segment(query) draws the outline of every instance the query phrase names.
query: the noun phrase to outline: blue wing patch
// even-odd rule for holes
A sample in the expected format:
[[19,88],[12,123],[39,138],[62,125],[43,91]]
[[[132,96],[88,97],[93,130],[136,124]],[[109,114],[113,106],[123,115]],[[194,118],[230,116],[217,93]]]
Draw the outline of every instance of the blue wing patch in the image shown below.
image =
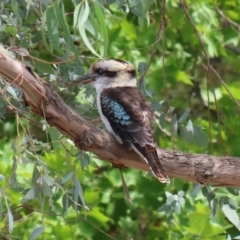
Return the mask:
[[107,113],[111,120],[122,125],[127,125],[131,124],[131,120],[130,117],[125,110],[117,101],[113,100],[106,96],[102,96],[101,100],[102,106],[103,109],[104,107],[104,112]]

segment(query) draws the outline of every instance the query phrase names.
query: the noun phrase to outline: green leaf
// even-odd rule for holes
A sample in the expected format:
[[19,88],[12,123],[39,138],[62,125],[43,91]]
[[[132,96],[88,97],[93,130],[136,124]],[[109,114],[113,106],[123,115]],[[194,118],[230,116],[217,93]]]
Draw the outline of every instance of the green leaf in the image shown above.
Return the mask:
[[183,126],[179,129],[181,129],[181,135],[184,140],[191,143],[194,143],[202,147],[206,147],[208,143],[206,134],[201,130],[201,128],[193,124],[191,120],[189,120],[187,125],[186,128]]
[[89,5],[87,0],[85,0],[84,3],[80,3],[76,8],[74,12],[74,25],[77,29],[78,28],[80,34],[85,44],[92,53],[100,58],[101,58],[100,56],[95,50],[92,46],[86,34],[86,24],[90,21],[87,21],[89,16],[90,11],[89,9]]
[[179,70],[177,73],[177,77],[176,75],[177,80],[189,85],[192,85],[193,84],[189,76],[186,72]]
[[15,36],[16,38],[17,30],[14,26],[10,25],[8,27],[7,25],[5,29],[6,33],[7,33],[11,34],[14,38]]
[[35,164],[32,176],[32,185],[36,185],[35,184],[40,177],[41,175],[36,165]]
[[55,129],[57,128],[51,127],[50,126],[49,131],[48,129],[51,139],[52,142],[51,143],[55,151],[59,151],[58,150],[60,146],[59,139],[60,139],[59,132]]
[[96,3],[94,4],[93,4],[96,15],[96,17],[99,23],[99,30],[101,35],[103,39],[104,49],[103,57],[105,57],[107,55],[108,45],[108,34],[105,18],[103,11]]
[[73,19],[74,23],[73,21],[74,28],[75,26],[77,29],[79,17],[81,12],[83,2],[80,3],[75,7],[74,12]]
[[0,219],[1,221],[2,213],[2,197],[0,197]]
[[167,204],[170,205],[174,202],[176,201],[174,197],[174,195],[170,195],[172,196],[167,197]]
[[4,175],[0,174],[0,182],[4,180],[6,177]]
[[152,112],[157,111],[161,108],[159,107],[161,107],[158,101],[154,101],[154,99],[151,103],[151,109],[154,111]]
[[190,110],[191,109],[187,109],[182,115],[179,119],[178,122],[180,124],[182,124],[187,118],[189,114]]
[[78,28],[83,27],[88,18],[90,10],[89,7],[88,1],[86,0],[85,0],[77,6],[74,12],[74,26]]
[[236,188],[227,187],[225,188],[229,191],[228,192],[235,196],[239,196],[239,190]]
[[6,88],[6,91],[16,99],[18,99],[15,89],[12,87],[10,86]]
[[68,173],[67,173],[62,180],[62,184],[64,184],[65,183],[73,177],[73,171],[72,171]]
[[81,159],[81,166],[83,170],[85,167],[88,167],[90,160],[90,158],[88,154],[83,154],[82,158]]
[[212,205],[212,209],[211,207],[213,217],[215,217],[217,212],[218,203],[218,199],[216,198],[214,199],[213,200]]
[[79,181],[76,177],[73,178],[74,184],[74,188],[75,202],[77,199],[76,195],[77,197],[77,195],[79,196],[84,207],[86,207],[86,204],[84,199],[82,187]]
[[43,179],[41,188],[43,196],[45,196],[52,197],[53,195],[52,189],[51,189],[47,183],[46,183]]
[[207,199],[209,203],[209,206],[211,206],[211,202],[216,196],[215,194],[209,186],[205,186],[202,188],[202,192],[203,194]]
[[6,208],[7,208],[8,223],[8,229],[10,233],[13,231],[14,225],[14,221],[12,213],[9,207],[8,202],[6,195],[4,195]]
[[170,205],[166,203],[162,205],[158,210],[158,212],[164,212],[168,209]]
[[179,197],[183,197],[185,195],[184,191],[181,190],[177,192],[179,193],[177,194]]
[[45,182],[45,184],[46,182],[48,186],[53,186],[54,185],[54,181],[53,178],[46,173],[47,174],[42,175],[41,177]]
[[[202,97],[204,100],[204,101],[208,102],[212,102],[215,103],[215,97],[217,102],[219,100],[222,98],[223,94],[221,88],[215,88],[215,89],[210,91],[205,89],[201,89],[201,93]],[[240,92],[239,90],[238,92]]]
[[71,36],[70,33],[69,27],[66,20],[65,13],[64,5],[62,1],[60,1],[59,4],[59,13],[58,18],[59,24],[61,27],[63,31],[63,34],[62,34],[66,42],[66,47],[69,54],[70,54],[71,51],[76,53],[76,58],[78,58],[77,52]]
[[22,18],[19,11],[19,5],[18,1],[14,0],[11,0],[11,6],[16,18],[19,23],[22,23]]
[[[86,21],[85,26],[86,30],[90,32],[94,37],[95,41],[95,46],[98,46],[99,45],[99,41],[100,39],[103,40],[100,38],[99,27],[100,29],[99,23],[95,16],[95,13],[94,8],[91,12],[90,10],[89,19]],[[91,10],[93,8],[92,6]]]
[[33,0],[25,0],[27,4],[26,3],[26,8],[28,12],[30,8],[33,3]]
[[240,18],[238,12],[237,12],[234,10],[226,10],[225,12],[228,17],[233,20],[236,21],[240,20]]
[[175,213],[180,214],[181,212],[181,207],[179,203],[179,202],[176,201],[174,204],[173,208],[175,212]]
[[35,190],[33,186],[23,197],[21,200],[21,203],[24,203],[30,200],[35,199],[36,195],[35,197]]
[[228,204],[224,204],[222,207],[222,210],[223,212],[230,222],[232,222],[233,225],[239,230],[240,230],[240,222],[239,217],[236,211],[237,210],[232,209]]
[[62,211],[62,215],[67,215],[69,207],[71,206],[69,203],[69,198],[67,194],[64,194],[62,198],[62,204],[63,208]]
[[159,122],[160,126],[164,129],[166,120],[165,117],[166,119],[166,114],[162,113],[159,118]]
[[220,199],[220,203],[226,204],[230,206],[232,209],[238,209],[238,204],[232,199],[227,196],[222,197]]
[[227,191],[235,196],[239,196],[239,190],[235,188],[227,187],[226,186]]
[[192,132],[193,134],[194,131],[193,124],[191,120],[192,119],[190,119],[187,124],[186,129],[188,132]]
[[30,240],[36,239],[37,237],[41,235],[44,230],[44,226],[41,226],[36,228],[31,232],[30,236]]
[[172,205],[168,205],[168,206],[165,212],[166,217],[168,217],[172,214],[173,210]]
[[179,197],[179,203],[182,207],[185,203],[185,201],[184,197]]
[[13,230],[14,224],[14,221],[12,213],[9,207],[7,207],[7,211],[8,221],[8,227],[10,234]]
[[35,68],[40,72],[47,73],[51,74],[54,73],[54,72],[51,65],[47,63],[38,61],[37,63],[36,61]]
[[109,222],[111,223],[113,222],[110,217],[104,214],[101,210],[102,209],[98,207],[94,207],[93,206],[92,211],[91,210],[88,214],[88,216],[94,217],[93,218],[100,223],[105,227],[107,227]]
[[178,126],[177,118],[176,114],[174,114],[171,120],[171,124],[172,130],[173,135],[176,135],[177,134]]
[[42,17],[42,23],[41,28],[42,38],[44,45],[49,52],[52,52],[52,45],[48,43],[46,35],[46,31],[47,25],[46,27],[47,16],[48,8],[44,13]]
[[92,53],[98,57],[101,58],[101,56],[95,51],[86,35],[85,28],[84,26],[83,26],[79,28],[79,31],[83,41],[84,41],[85,44]]
[[206,147],[208,144],[207,136],[206,135],[202,130],[201,128],[195,125],[194,126],[194,139],[197,145],[204,147]]
[[148,65],[146,64],[148,63],[143,62],[139,62],[138,65],[138,70],[141,75],[146,71]]
[[174,195],[169,192],[165,191],[165,194],[167,198],[172,196]]
[[54,7],[50,7],[47,11],[46,15],[47,25],[48,34],[50,39],[52,43],[52,47],[55,49],[56,49],[61,53],[63,53],[62,49],[59,46],[60,41],[59,40],[58,22],[58,17],[57,19],[58,14],[57,9],[58,11],[57,5],[55,2]]
[[223,232],[223,230],[222,226],[210,223],[209,215],[210,213],[208,207],[204,206],[202,203],[198,202],[195,205],[196,209],[194,212],[190,212],[187,216],[188,223],[188,227],[186,227],[188,233],[190,234],[194,234],[201,235],[202,240],[203,239],[212,239],[211,237],[215,236],[213,237],[219,236],[219,234]]

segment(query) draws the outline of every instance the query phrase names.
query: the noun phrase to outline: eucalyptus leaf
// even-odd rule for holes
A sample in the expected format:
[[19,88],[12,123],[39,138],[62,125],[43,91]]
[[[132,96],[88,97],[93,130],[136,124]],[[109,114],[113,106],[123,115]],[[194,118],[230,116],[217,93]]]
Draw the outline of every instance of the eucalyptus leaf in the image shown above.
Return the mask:
[[235,196],[239,196],[239,189],[228,187],[226,187],[227,191]]
[[212,213],[213,217],[215,217],[217,212],[218,204],[218,200],[216,197],[214,200],[213,198],[212,207]]
[[178,122],[180,124],[182,124],[187,118],[190,112],[190,109],[187,109],[182,115],[179,119]]
[[3,211],[2,206],[2,198],[0,196],[0,220],[2,216],[2,211],[3,213],[2,209]]
[[62,180],[62,184],[63,184],[70,180],[73,176],[73,171],[72,171],[68,173],[67,173]]
[[14,225],[14,220],[13,215],[9,207],[8,201],[6,195],[4,195],[5,200],[5,204],[7,209],[8,225],[8,229],[10,233],[13,231]]
[[166,121],[165,117],[166,119],[166,114],[162,113],[164,114],[161,114],[159,118],[159,123],[160,125],[164,130]]
[[100,26],[99,30],[103,39],[104,49],[103,57],[105,57],[107,55],[108,45],[109,40],[108,39],[108,32],[106,24],[105,17],[103,10],[96,4],[93,4],[96,15],[96,17],[99,23],[99,28]]
[[49,186],[44,180],[41,187],[41,188],[43,196],[48,196],[49,197],[53,196],[53,194],[52,190]]
[[67,194],[64,194],[62,198],[62,207],[63,207],[62,211],[62,215],[67,215],[69,207],[71,206],[69,203],[69,196],[68,198]]
[[240,230],[240,222],[239,217],[236,211],[237,210],[232,209],[228,204],[224,204],[222,207],[222,210],[223,212],[230,222],[232,222],[235,227],[239,230]]
[[33,186],[30,190],[29,188],[29,190],[24,196],[21,201],[21,203],[24,203],[30,200],[35,199],[36,195],[35,194],[35,190]]
[[173,210],[172,205],[168,205],[167,210],[166,208],[165,213],[166,217],[168,217],[172,214]]
[[181,212],[181,207],[179,203],[180,202],[175,202],[173,208],[175,212],[175,213],[180,214]]
[[79,181],[76,177],[73,178],[74,184],[74,200],[77,202],[78,197],[76,196],[79,196],[84,207],[86,207],[86,204],[84,199],[82,187]]
[[171,120],[172,131],[175,136],[177,134],[178,126],[177,118],[176,114],[174,114]]
[[36,239],[38,237],[43,233],[44,229],[44,228],[45,227],[41,226],[36,228],[31,232],[30,236],[30,240]]
[[84,41],[85,44],[92,53],[98,57],[101,58],[101,56],[95,51],[90,42],[87,36],[85,31],[85,27],[84,26],[80,26],[82,27],[79,27],[79,31],[83,41]]
[[170,205],[166,203],[162,205],[158,210],[160,212],[164,212],[168,209]]
[[55,151],[59,151],[58,150],[60,146],[59,140],[60,136],[58,130],[57,132],[56,128],[50,127],[49,130],[49,132],[52,142],[51,142],[53,147]]

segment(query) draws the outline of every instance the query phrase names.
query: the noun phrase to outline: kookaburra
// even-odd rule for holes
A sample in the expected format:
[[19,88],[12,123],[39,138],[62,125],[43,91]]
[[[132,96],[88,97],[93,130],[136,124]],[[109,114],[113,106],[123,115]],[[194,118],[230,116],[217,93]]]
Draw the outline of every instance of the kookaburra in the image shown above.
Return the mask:
[[161,183],[170,183],[169,179],[164,170],[161,164],[156,151],[156,144],[154,139],[152,126],[153,116],[149,103],[145,99],[137,88],[136,74],[134,66],[129,62],[117,59],[108,59],[106,60],[101,60],[92,65],[88,74],[74,81],[74,84],[83,83],[81,84],[91,83],[96,88],[97,96],[97,105],[100,116],[108,131],[113,134],[119,143],[128,143],[136,153],[140,155],[142,159],[148,163],[153,174]]

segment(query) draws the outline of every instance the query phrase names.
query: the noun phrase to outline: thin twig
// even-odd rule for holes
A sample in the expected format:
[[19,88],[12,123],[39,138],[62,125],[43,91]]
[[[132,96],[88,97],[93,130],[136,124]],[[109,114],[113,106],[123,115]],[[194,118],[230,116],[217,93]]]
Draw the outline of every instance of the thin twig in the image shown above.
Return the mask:
[[[149,61],[148,60],[148,64],[146,68],[139,79],[139,80],[140,86],[150,66],[153,59],[155,53],[156,47],[161,38],[161,33],[163,32],[164,28],[164,23],[165,25],[163,15],[161,19],[161,22],[160,22],[158,30],[156,36],[154,43],[152,44],[152,48]],[[163,6],[162,9],[162,13],[164,13],[165,4],[165,0],[162,1]]]
[[240,25],[233,21],[229,18],[217,7],[216,6],[216,10],[219,15],[225,20],[226,20],[226,22],[230,24],[232,26],[238,30],[236,31],[239,31],[240,33]]
[[[166,97],[168,109],[170,109],[170,97],[168,89],[166,76],[165,71],[165,37],[164,33],[165,27],[164,23],[165,19],[165,7],[166,1],[164,0],[162,2],[162,7],[161,11],[162,17],[162,23],[163,21],[162,30],[163,34],[162,35],[162,74],[164,82],[165,88]],[[172,134],[172,149],[174,149],[175,135],[176,134]],[[172,111],[169,111],[169,113],[171,121],[172,122]],[[172,128],[172,123],[171,125]]]
[[[193,29],[202,47],[207,63],[207,79],[209,83],[210,81],[213,86],[212,79],[208,76],[211,75],[211,70],[213,70],[213,67],[211,66],[210,59],[207,52],[205,45],[201,37],[194,24],[194,23],[189,14],[187,11],[185,4],[183,0],[179,0],[182,6],[183,12],[184,10],[185,15],[192,26]],[[208,107],[209,125],[209,129],[210,139],[212,139],[211,125],[210,116],[210,110]],[[217,113],[219,111],[218,106],[216,102],[216,98],[215,93],[213,90],[214,94],[215,102],[217,110],[216,108]],[[208,99],[208,104],[209,102],[209,92],[208,83],[207,85]],[[221,132],[221,128],[219,128],[221,141],[222,141]],[[212,142],[211,140],[211,145],[212,151],[213,153],[213,147]],[[218,116],[218,127],[220,123],[219,122],[219,113]],[[214,72],[216,72],[215,70]]]

